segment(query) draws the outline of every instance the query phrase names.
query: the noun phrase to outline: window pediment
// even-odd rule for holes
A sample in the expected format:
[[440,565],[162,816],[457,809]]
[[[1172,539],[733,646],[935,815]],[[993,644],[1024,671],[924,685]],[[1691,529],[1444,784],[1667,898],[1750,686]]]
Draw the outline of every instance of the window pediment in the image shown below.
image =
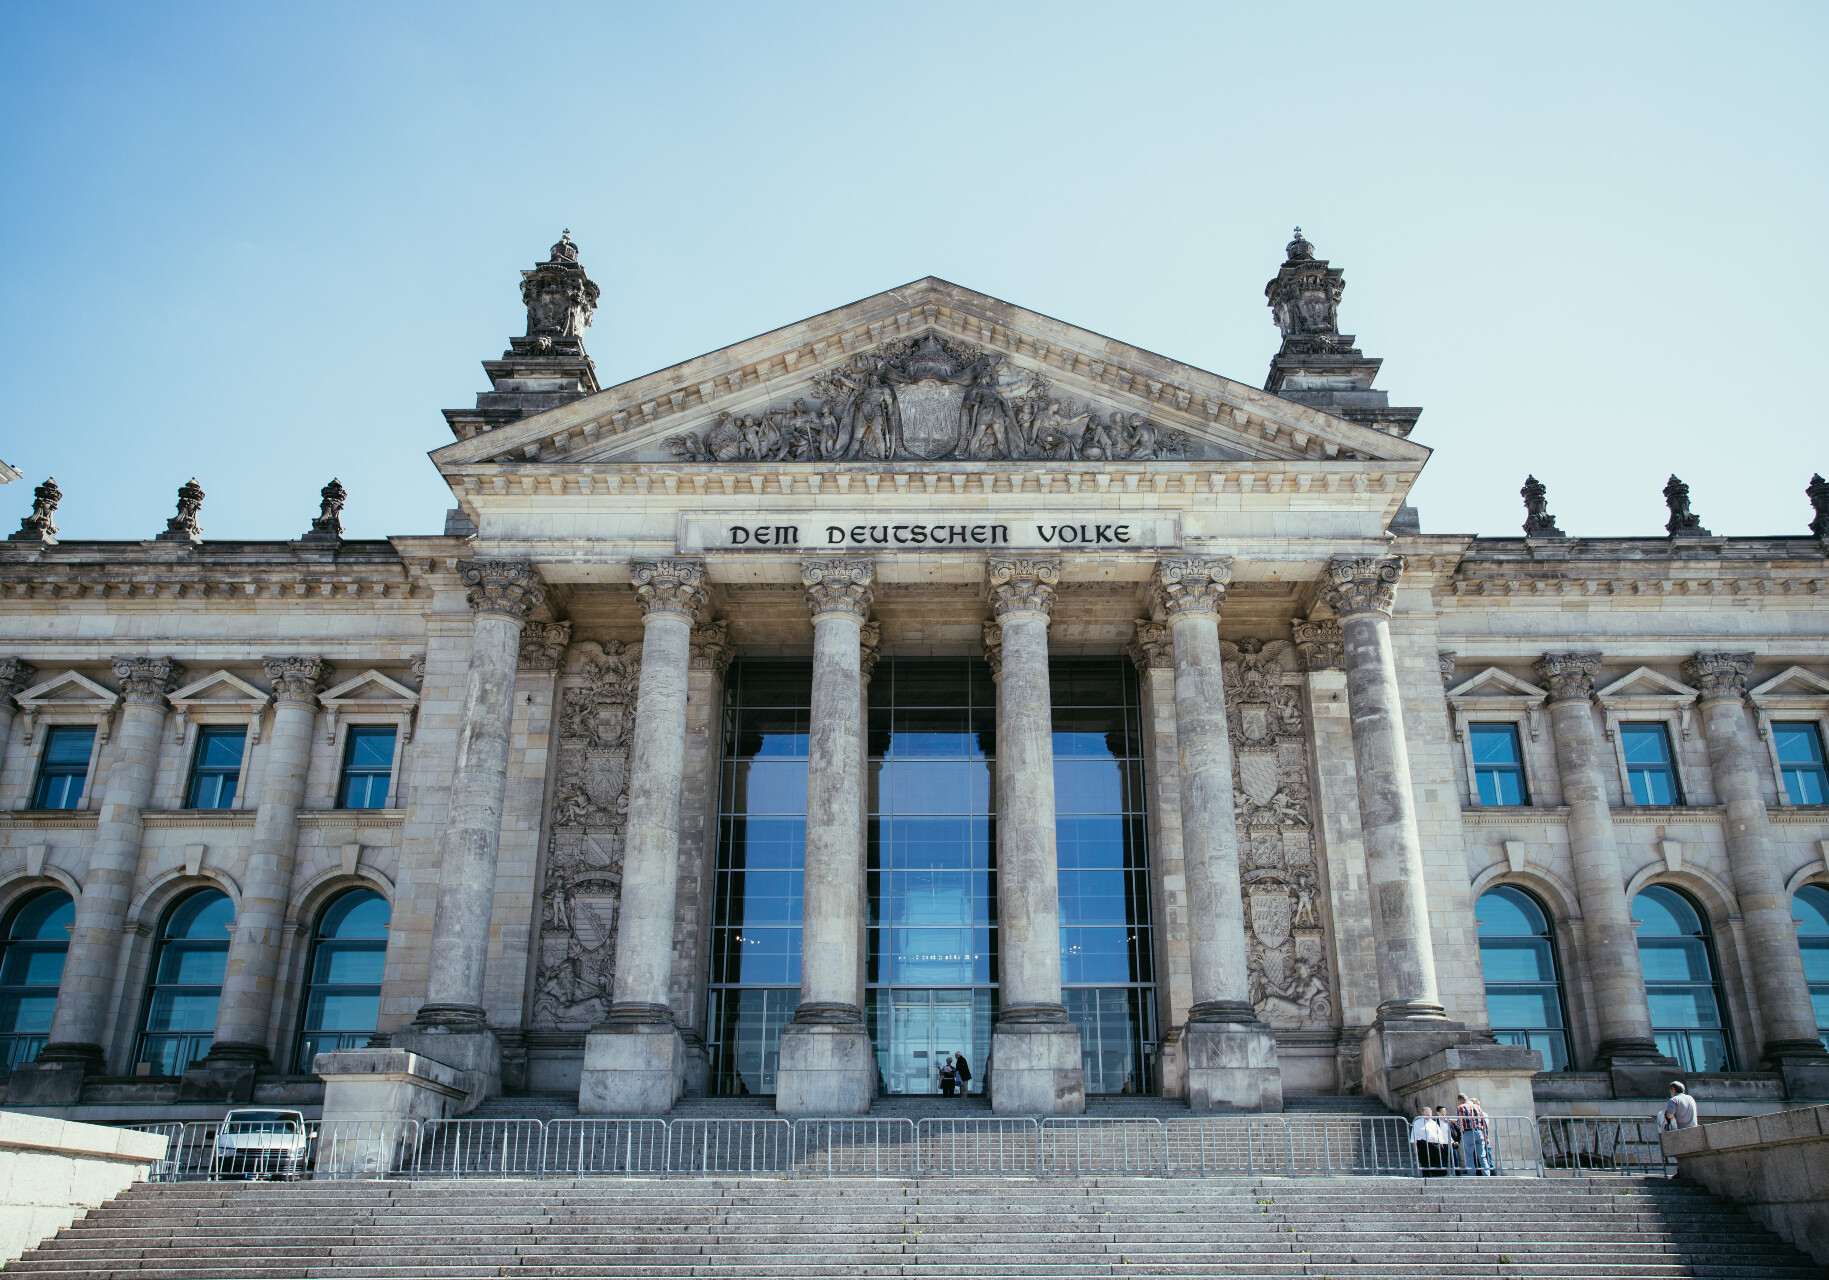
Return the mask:
[[191,729],[208,717],[227,712],[239,712],[249,717],[248,739],[251,746],[260,742],[263,714],[272,697],[228,670],[219,670],[192,682],[170,695],[168,701],[180,713],[174,720],[174,741],[183,742],[190,734]]
[[1541,710],[1548,695],[1547,691],[1532,683],[1494,666],[1490,666],[1447,691],[1446,696],[1451,712],[1451,724],[1456,741],[1464,741],[1466,725],[1471,717],[1498,712],[1524,715],[1530,737],[1534,742],[1540,737]]
[[411,742],[414,715],[419,702],[419,693],[374,669],[367,669],[319,695],[319,701],[324,709],[325,742],[335,742],[337,718],[354,713],[385,713],[397,716],[402,743]]
[[120,696],[93,680],[74,671],[67,671],[19,693],[14,699],[21,709],[23,724],[23,740],[28,745],[33,742],[37,721],[47,715],[78,715],[90,717],[96,725],[98,742],[105,744],[109,740],[113,713],[120,701]]
[[1673,713],[1677,715],[1682,739],[1691,738],[1693,731],[1693,714],[1699,690],[1645,666],[1640,666],[1597,691],[1595,697],[1605,714],[1604,726],[1606,737],[1612,741],[1622,720],[1664,718]]

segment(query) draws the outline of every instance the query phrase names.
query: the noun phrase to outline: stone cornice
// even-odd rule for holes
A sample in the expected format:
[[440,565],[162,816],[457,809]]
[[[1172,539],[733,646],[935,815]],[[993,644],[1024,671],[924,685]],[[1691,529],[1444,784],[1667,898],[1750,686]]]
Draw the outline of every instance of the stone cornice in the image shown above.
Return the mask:
[[408,568],[391,544],[380,542],[304,545],[290,543],[62,542],[54,546],[0,543],[0,600],[95,601],[160,604],[176,599],[233,601],[242,604],[272,600],[346,601],[367,606],[378,599],[402,600],[414,593]]

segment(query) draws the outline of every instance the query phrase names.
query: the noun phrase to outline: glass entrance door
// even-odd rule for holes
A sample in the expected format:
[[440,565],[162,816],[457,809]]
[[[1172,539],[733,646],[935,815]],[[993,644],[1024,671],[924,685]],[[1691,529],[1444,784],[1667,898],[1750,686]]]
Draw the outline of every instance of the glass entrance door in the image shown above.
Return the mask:
[[970,989],[894,989],[891,995],[885,1081],[888,1094],[938,1094],[940,1090],[940,1068],[948,1055],[964,1053],[973,1071],[970,1091],[982,1091],[979,1080],[981,1061],[975,1053],[980,1022],[988,1044],[990,1012],[987,992],[984,1001],[984,1017],[975,1017],[979,1002]]

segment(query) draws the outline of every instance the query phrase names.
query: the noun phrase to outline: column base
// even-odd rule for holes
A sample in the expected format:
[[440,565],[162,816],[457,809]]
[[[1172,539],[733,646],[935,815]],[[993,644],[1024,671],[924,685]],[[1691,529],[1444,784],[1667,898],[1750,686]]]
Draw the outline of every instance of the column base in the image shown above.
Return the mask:
[[582,1115],[665,1115],[682,1096],[688,1063],[687,1048],[666,1006],[614,1005],[606,1022],[587,1035],[580,1079],[579,1110]]
[[313,1060],[313,1071],[326,1082],[322,1114],[323,1121],[380,1121],[441,1119],[461,1113],[468,1097],[459,1080],[460,1072],[440,1062],[397,1048],[366,1048],[319,1053]]
[[816,1003],[800,1005],[793,1020],[781,1031],[776,1100],[776,1113],[786,1116],[830,1116],[867,1114],[875,1097],[877,1070],[875,1053],[859,1011],[849,1004]]
[[264,1045],[235,1042],[214,1042],[207,1056],[194,1063],[182,1073],[178,1099],[181,1103],[196,1102],[248,1103],[252,1101],[257,1076],[270,1065]]
[[1191,1112],[1226,1110],[1280,1113],[1284,1102],[1274,1032],[1257,1018],[1250,1005],[1227,1002],[1207,1002],[1195,1006],[1182,1033],[1186,1065],[1186,1097]]
[[493,1031],[485,1023],[482,1009],[471,1005],[424,1005],[413,1022],[393,1032],[389,1045],[454,1069],[456,1084],[465,1093],[464,1103],[446,1114],[466,1114],[487,1098],[501,1094],[501,1044]]
[[1365,1037],[1363,1093],[1377,1096],[1396,1111],[1411,1115],[1419,1105],[1454,1107],[1458,1093],[1478,1098],[1489,1115],[1535,1115],[1531,1080],[1542,1068],[1542,1056],[1535,1050],[1496,1043],[1488,1032],[1470,1030],[1464,1024],[1441,1018],[1387,1019],[1382,1016]]
[[1085,1090],[1079,1029],[1067,1020],[1063,1006],[1030,1005],[1006,1008],[993,1031],[987,1082],[994,1112],[1002,1114],[1084,1114]]
[[34,1061],[15,1068],[8,1081],[5,1097],[10,1106],[66,1106],[80,1104],[86,1075],[101,1074],[104,1068],[104,1055],[101,1045],[75,1042],[53,1043],[47,1045]]
[[1829,1057],[1819,1040],[1769,1041],[1765,1047],[1765,1059],[1780,1072],[1784,1082],[1788,1099],[1795,1100],[1829,1098]]
[[1596,1051],[1596,1066],[1609,1074],[1613,1096],[1617,1098],[1655,1098],[1663,1096],[1669,1082],[1682,1074],[1676,1060],[1659,1053],[1655,1041],[1648,1038],[1622,1038],[1603,1042]]

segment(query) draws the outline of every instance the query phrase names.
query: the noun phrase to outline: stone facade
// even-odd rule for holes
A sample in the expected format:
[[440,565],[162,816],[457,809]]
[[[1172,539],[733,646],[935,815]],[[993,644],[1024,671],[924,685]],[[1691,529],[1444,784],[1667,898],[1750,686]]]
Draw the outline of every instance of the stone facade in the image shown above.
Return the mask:
[[[1343,279],[1299,234],[1266,292],[1285,340],[1262,391],[930,278],[605,390],[581,342],[599,297],[567,236],[522,281],[528,322],[433,458],[456,502],[442,535],[346,540],[337,481],[297,541],[209,541],[203,488],[185,483],[169,526],[136,543],[80,541],[57,526],[55,481],[0,548],[0,914],[51,888],[75,903],[55,1017],[37,1045],[13,1044],[6,1100],[67,1115],[148,1118],[241,1097],[318,1104],[330,1077],[340,1112],[444,1114],[496,1093],[577,1091],[586,1111],[657,1112],[705,1089],[726,678],[734,659],[793,658],[813,669],[800,1007],[782,1041],[783,1111],[836,1114],[867,1109],[877,1090],[862,1013],[863,707],[878,658],[988,657],[996,678],[1002,1007],[987,1075],[998,1110],[1076,1111],[1085,1105],[1079,1034],[1065,1012],[1058,932],[1049,660],[1128,653],[1138,673],[1151,882],[1156,1086],[1197,1106],[1276,1108],[1287,1095],[1371,1092],[1402,1105],[1483,1091],[1489,1111],[1610,1107],[1668,1072],[1646,1008],[1630,904],[1650,884],[1681,888],[1710,922],[1736,1069],[1694,1086],[1749,1100],[1829,1096],[1789,909],[1801,885],[1828,884],[1829,815],[1785,791],[1770,726],[1829,718],[1829,483],[1809,486],[1815,522],[1792,538],[1710,535],[1672,476],[1669,527],[1657,537],[1588,540],[1562,532],[1533,476],[1518,539],[1425,534],[1405,500],[1429,453],[1409,439],[1421,410],[1389,407],[1370,360],[1336,326]],[[1543,1072],[1536,1052],[1492,1037],[1474,902],[1500,884],[1527,890],[1551,920],[1575,1071]],[[180,1078],[144,1073],[149,970],[173,903],[208,885],[235,907],[216,1029]],[[325,906],[353,887],[379,893],[390,910],[374,1040],[300,1062],[306,971]],[[1516,725],[1527,804],[1482,804],[1470,726]],[[1635,803],[1619,726],[1668,725],[1678,803]],[[191,807],[200,734],[240,726],[239,789],[223,808]],[[39,808],[47,742],[60,727],[94,730],[76,807]],[[352,731],[393,730],[381,806],[348,808]]]

